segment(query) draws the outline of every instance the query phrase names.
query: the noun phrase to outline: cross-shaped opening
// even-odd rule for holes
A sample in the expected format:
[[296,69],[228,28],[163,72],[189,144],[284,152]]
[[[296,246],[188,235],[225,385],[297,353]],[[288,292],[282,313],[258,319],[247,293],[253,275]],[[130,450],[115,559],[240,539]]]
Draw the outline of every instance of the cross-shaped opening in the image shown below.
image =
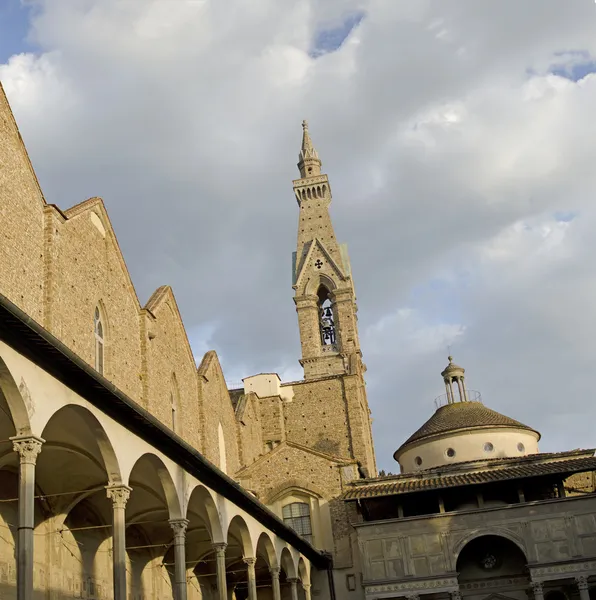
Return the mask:
[[315,263],[315,267],[316,265],[317,269],[321,269],[323,265],[323,262],[319,259],[318,258],[316,262]]

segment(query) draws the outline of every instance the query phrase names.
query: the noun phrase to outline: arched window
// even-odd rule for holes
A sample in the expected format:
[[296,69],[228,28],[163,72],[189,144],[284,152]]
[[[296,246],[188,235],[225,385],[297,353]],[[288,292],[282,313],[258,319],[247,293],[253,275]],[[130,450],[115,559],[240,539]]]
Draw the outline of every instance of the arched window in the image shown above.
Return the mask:
[[310,504],[303,502],[293,502],[282,507],[282,515],[284,524],[291,528],[299,535],[312,544],[312,527],[310,509]]
[[180,415],[178,413],[179,399],[178,388],[175,374],[172,374],[170,388],[170,399],[171,421],[170,425],[173,432],[179,433],[178,428]]
[[334,315],[334,311],[329,292],[326,287],[320,285],[318,292],[318,296],[319,300],[318,304],[319,308],[321,342],[323,346],[336,347],[336,331]]
[[94,325],[95,347],[95,368],[100,374],[104,374],[104,353],[105,339],[104,326],[101,312],[99,307],[96,305],[94,316]]
[[227,462],[225,440],[224,431],[221,422],[218,425],[218,439],[219,461],[219,466],[220,470],[227,474]]

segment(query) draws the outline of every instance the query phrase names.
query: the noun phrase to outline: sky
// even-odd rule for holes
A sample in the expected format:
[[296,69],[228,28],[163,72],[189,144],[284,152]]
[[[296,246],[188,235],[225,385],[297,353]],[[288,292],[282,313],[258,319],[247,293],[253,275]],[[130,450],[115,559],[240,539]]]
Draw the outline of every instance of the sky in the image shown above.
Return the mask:
[[301,121],[305,118],[333,189],[332,216],[338,240],[348,243],[358,301],[360,333],[379,469],[396,472],[393,451],[434,412],[434,398],[444,391],[441,375],[449,350],[487,406],[540,430],[542,452],[594,447],[596,352],[596,3],[592,0],[502,0],[493,3],[462,0],[254,0],[249,3],[225,0],[7,0],[0,4],[0,76],[48,202],[65,209],[91,196],[103,197],[142,304],[160,284],[172,285],[198,363],[206,350],[216,349],[230,384],[254,373],[276,371],[285,382],[301,378],[298,331],[291,284],[291,254],[295,250],[298,210],[292,189],[301,137]]

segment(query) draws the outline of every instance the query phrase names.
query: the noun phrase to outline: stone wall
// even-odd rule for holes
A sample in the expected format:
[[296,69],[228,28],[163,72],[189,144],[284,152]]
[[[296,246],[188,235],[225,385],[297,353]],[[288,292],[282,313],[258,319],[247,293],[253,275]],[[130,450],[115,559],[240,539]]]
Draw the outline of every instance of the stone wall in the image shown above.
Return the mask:
[[2,224],[0,235],[0,255],[2,262],[0,273],[2,281],[0,291],[18,306],[38,322],[42,322],[43,308],[44,252],[44,221],[43,214],[45,203],[35,175],[24,147],[11,111],[3,91],[0,86],[0,217]]

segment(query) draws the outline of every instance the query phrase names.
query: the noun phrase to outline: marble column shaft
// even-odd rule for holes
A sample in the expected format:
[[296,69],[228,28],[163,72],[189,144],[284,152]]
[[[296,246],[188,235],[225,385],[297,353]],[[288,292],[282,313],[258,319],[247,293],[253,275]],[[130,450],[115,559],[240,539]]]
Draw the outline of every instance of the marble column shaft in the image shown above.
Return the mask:
[[175,573],[174,580],[175,587],[174,600],[186,600],[187,595],[186,561],[185,548],[187,527],[189,522],[187,519],[180,518],[178,519],[171,519],[169,522],[174,534],[174,554],[175,560],[174,571]]
[[227,547],[227,543],[216,543],[213,545],[216,555],[217,588],[218,592],[219,600],[227,600],[227,584],[226,573],[225,552]]
[[246,557],[242,559],[247,566],[248,590],[249,600],[257,600],[256,574],[255,571],[256,558],[252,557]]
[[270,572],[272,580],[272,584],[273,600],[281,600],[281,594],[279,578],[280,576],[280,567],[271,567]]
[[35,436],[17,436],[10,439],[13,443],[13,450],[19,454],[19,486],[17,540],[16,546],[17,562],[17,600],[31,600],[33,596],[34,535],[35,470],[37,457],[41,451],[44,440]]
[[289,584],[290,582],[291,590],[291,600],[298,600],[298,585],[300,581],[298,578],[290,578],[287,580]]
[[113,484],[106,487],[107,497],[112,500],[113,514],[113,551],[112,555],[113,563],[113,576],[114,600],[127,600],[126,573],[126,563],[125,532],[126,528],[125,517],[126,504],[130,496],[131,488],[125,485],[119,484]]

